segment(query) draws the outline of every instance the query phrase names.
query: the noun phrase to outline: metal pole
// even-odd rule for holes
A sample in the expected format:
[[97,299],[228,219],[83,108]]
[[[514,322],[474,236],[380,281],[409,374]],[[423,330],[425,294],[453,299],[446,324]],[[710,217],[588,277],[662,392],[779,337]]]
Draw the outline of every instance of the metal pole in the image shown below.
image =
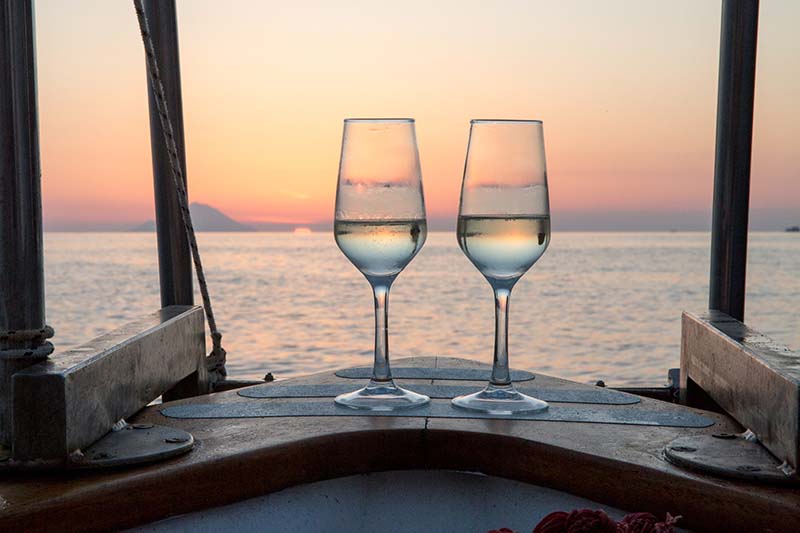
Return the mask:
[[44,360],[53,350],[53,345],[46,341],[54,333],[45,323],[42,216],[41,207],[41,183],[38,130],[34,21],[32,0],[16,0],[0,2],[0,444],[8,446],[11,440],[11,377],[17,371]]
[[[148,83],[151,143],[153,167],[160,282],[162,307],[173,305],[190,305],[194,303],[192,269],[190,250],[171,173],[169,157],[165,147],[161,124],[153,90]],[[167,104],[185,183],[186,177],[186,165],[176,9],[175,0],[145,0],[144,6],[166,95]]]
[[709,308],[721,311],[741,321],[744,317],[751,153],[759,0],[723,0],[719,72],[711,254]]

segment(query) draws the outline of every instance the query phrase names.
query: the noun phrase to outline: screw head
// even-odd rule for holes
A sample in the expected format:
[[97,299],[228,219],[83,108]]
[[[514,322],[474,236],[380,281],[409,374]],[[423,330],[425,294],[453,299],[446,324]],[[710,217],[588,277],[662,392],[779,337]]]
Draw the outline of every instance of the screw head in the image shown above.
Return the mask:
[[671,445],[670,450],[676,452],[693,452],[697,451],[696,447],[676,445],[678,446],[672,446]]

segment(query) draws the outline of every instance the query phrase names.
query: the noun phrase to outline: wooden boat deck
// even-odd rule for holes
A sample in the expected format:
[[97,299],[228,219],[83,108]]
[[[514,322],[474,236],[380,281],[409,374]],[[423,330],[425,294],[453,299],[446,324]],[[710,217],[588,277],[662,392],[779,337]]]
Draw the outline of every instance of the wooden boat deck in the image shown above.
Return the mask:
[[[178,419],[165,417],[160,410],[171,405],[271,401],[241,397],[236,390],[148,407],[129,422],[174,426],[193,433],[196,448],[189,454],[150,466],[99,472],[68,472],[53,474],[8,474],[0,483],[0,529],[118,529],[261,495],[296,485],[360,473],[412,469],[441,469],[475,471],[552,488],[623,509],[683,516],[680,527],[707,530],[792,531],[800,518],[800,489],[759,485],[720,479],[683,470],[667,462],[662,455],[663,447],[678,436],[742,431],[738,425],[726,415],[694,410],[716,421],[707,429],[568,422],[412,417],[352,416],[210,419]],[[395,366],[483,368],[487,365],[465,360],[439,357],[396,360]],[[342,383],[331,371],[280,382],[306,384]],[[538,374],[535,381],[538,387],[590,387]],[[637,407],[665,411],[686,408],[642,397]],[[402,380],[406,384],[442,384],[443,380]],[[280,400],[302,403],[310,400],[298,398]],[[631,405],[618,405],[608,409],[632,409]],[[481,387],[483,382],[458,382]],[[356,388],[360,382],[348,380]]]

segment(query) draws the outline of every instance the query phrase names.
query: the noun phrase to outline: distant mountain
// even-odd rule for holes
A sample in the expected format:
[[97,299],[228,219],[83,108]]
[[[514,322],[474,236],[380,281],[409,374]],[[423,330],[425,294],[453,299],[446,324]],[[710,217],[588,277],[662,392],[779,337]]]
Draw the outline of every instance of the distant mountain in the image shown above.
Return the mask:
[[[189,208],[195,230],[202,232],[243,232],[256,231],[253,227],[242,224],[229,217],[214,207],[204,204],[195,202],[190,204]],[[155,222],[151,220],[131,229],[133,231],[155,231]]]
[[152,219],[148,221],[143,223],[130,229],[130,231],[137,232],[143,232],[154,231],[156,230],[155,223]]

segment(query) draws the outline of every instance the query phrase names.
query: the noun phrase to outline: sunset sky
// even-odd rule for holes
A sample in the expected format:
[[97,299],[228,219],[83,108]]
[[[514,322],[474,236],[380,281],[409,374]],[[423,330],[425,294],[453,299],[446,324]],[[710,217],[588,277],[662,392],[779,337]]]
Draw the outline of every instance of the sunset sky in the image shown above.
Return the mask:
[[[190,197],[246,222],[281,221],[301,225],[332,217],[343,118],[350,116],[411,116],[416,120],[429,217],[452,217],[457,205],[470,118],[536,118],[543,119],[553,215],[590,230],[593,220],[617,221],[620,227],[647,229],[648,217],[670,227],[687,221],[704,228],[711,200],[721,5],[718,1],[571,1],[561,2],[436,0],[307,2],[182,0],[178,7]],[[38,0],[36,4],[41,140],[45,222],[49,229],[122,228],[154,218],[144,59],[131,1]],[[800,223],[800,60],[795,29],[800,16],[800,2],[769,0],[761,3],[751,200],[754,227],[765,229]]]

